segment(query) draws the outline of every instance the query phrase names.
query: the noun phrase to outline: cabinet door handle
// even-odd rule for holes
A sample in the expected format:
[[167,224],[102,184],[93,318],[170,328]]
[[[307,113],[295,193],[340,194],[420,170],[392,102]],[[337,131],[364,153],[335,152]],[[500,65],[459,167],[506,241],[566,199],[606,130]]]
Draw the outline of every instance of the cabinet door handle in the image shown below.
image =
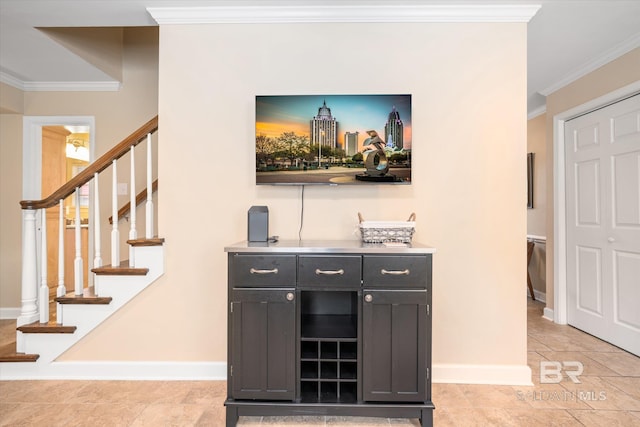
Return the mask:
[[381,274],[384,275],[408,275],[410,274],[410,270],[409,269],[401,270],[391,270],[381,269]]
[[374,297],[370,294],[366,294],[364,297],[365,302],[372,302],[373,298]]
[[278,273],[278,269],[276,268],[270,270],[258,269],[251,268],[250,270],[249,270],[251,274],[276,274]]
[[286,299],[289,301],[293,301],[294,297],[294,293],[290,292],[286,294]]
[[343,269],[335,270],[324,270],[316,269],[315,272],[316,275],[342,275],[344,274],[344,270]]

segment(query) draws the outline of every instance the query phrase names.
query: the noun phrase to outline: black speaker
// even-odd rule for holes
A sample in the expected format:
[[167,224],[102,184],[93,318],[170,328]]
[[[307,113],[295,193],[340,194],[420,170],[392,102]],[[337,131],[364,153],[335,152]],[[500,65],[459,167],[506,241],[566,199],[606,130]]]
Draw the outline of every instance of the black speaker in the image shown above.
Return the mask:
[[268,206],[252,206],[248,212],[248,241],[253,242],[264,242],[268,241]]

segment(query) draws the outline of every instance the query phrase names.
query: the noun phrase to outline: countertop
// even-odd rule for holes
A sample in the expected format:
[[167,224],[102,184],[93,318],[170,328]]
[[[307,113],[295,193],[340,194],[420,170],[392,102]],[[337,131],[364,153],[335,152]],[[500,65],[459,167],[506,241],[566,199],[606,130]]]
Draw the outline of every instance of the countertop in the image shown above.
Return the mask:
[[253,242],[243,241],[228,246],[224,248],[225,252],[244,253],[316,253],[320,254],[325,253],[329,254],[342,253],[377,254],[432,254],[436,252],[435,248],[416,242],[405,244],[364,243],[359,240],[284,240],[275,242]]

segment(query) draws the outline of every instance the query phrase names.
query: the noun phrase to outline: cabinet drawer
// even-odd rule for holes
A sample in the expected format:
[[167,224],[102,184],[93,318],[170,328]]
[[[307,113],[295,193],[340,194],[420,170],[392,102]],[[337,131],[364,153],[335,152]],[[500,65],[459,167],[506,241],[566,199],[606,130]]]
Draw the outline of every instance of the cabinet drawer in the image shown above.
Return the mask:
[[296,281],[296,255],[243,255],[237,254],[229,258],[230,265],[229,271],[232,276],[229,283],[234,283],[234,287],[295,287]]
[[428,284],[427,282],[431,268],[431,259],[425,256],[402,255],[404,256],[365,256],[363,262],[363,285],[366,287],[395,287],[426,288]]
[[299,283],[300,287],[326,286],[348,288],[359,288],[361,283],[361,256],[299,256]]

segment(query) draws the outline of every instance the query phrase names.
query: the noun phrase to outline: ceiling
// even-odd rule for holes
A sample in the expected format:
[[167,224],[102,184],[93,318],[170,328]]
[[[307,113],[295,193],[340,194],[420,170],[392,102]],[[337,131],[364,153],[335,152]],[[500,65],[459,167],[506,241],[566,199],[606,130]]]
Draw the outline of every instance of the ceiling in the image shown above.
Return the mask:
[[[147,7],[246,5],[358,5],[390,5],[389,1],[371,0],[252,0],[201,0],[197,1],[185,0],[0,0],[0,81],[27,90],[35,83],[96,82],[113,82],[117,80],[73,53],[36,28],[57,27],[117,27],[157,25],[147,11]],[[635,48],[640,47],[640,0],[532,0],[490,1],[396,0],[393,5],[455,4],[490,5],[539,4],[541,8],[528,24],[528,111],[530,117],[544,111],[546,96],[574,80]]]

